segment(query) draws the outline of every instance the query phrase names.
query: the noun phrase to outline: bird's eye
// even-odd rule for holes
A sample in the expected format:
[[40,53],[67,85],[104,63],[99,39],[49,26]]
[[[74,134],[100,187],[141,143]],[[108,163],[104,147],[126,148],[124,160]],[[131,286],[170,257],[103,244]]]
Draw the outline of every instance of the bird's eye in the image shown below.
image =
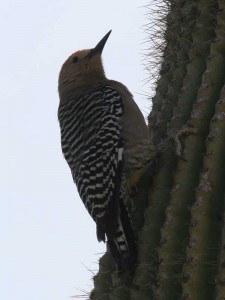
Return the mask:
[[78,57],[76,56],[74,56],[72,60],[72,63],[76,63],[78,61]]

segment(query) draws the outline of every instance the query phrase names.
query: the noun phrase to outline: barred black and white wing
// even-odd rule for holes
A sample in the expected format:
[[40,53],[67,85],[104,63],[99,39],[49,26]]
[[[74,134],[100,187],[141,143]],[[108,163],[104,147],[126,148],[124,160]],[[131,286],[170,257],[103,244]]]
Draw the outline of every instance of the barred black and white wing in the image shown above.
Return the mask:
[[123,141],[121,137],[123,109],[122,99],[118,92],[110,86],[106,85],[94,85],[86,90],[83,94],[75,99],[71,98],[59,107],[58,115],[61,129],[61,142],[64,155],[69,165],[80,196],[85,206],[97,225],[97,236],[99,241],[104,240],[107,235],[107,240],[111,242],[111,248],[116,256],[121,252],[127,252],[128,245],[121,220],[121,208],[120,201],[122,201],[120,191],[123,154]]

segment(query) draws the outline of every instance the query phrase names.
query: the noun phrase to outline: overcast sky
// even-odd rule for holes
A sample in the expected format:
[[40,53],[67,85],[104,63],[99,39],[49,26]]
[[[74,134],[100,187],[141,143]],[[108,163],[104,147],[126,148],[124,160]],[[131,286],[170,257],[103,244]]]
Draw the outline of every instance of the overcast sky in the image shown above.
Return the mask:
[[0,6],[1,63],[0,74],[1,112],[0,125],[1,147],[0,163],[1,167],[0,216],[0,299],[7,300],[68,300],[73,295],[83,294],[78,289],[90,291],[92,274],[85,266],[96,272],[99,253],[105,252],[105,245],[97,242],[94,223],[90,218],[77,194],[70,172],[61,152],[59,129],[57,118],[58,98],[57,87],[58,73],[63,62],[71,53],[84,48],[92,48],[112,28],[112,33],[105,47],[103,55],[106,74],[109,78],[121,81],[130,89],[145,116],[150,109],[150,104],[145,97],[140,95],[150,87],[143,85],[146,76],[142,62],[145,45],[142,44],[146,36],[141,26],[147,23],[144,6],[149,1],[64,0],[41,0],[37,1],[19,0],[2,0]]

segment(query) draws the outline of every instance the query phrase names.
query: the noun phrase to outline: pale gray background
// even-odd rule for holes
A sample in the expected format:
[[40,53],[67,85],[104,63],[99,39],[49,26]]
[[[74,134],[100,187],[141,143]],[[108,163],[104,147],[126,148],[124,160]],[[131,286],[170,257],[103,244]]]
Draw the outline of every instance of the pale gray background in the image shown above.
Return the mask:
[[1,110],[0,125],[1,149],[0,164],[1,168],[0,215],[0,300],[67,300],[73,295],[82,294],[78,289],[90,291],[92,274],[86,269],[85,265],[96,273],[99,254],[104,252],[105,244],[96,242],[95,225],[89,216],[77,194],[69,169],[61,153],[59,130],[57,118],[58,99],[57,88],[58,73],[63,62],[71,53],[79,49],[94,47],[101,38],[111,29],[113,30],[104,50],[103,56],[107,77],[124,82],[132,92],[143,113],[146,115],[150,108],[150,102],[140,94],[148,90],[148,86],[143,86],[146,76],[142,62],[145,45],[142,44],[146,36],[141,26],[147,23],[144,6],[149,1],[124,1],[46,0],[33,1],[27,0],[2,0],[0,6],[1,66],[0,71]]

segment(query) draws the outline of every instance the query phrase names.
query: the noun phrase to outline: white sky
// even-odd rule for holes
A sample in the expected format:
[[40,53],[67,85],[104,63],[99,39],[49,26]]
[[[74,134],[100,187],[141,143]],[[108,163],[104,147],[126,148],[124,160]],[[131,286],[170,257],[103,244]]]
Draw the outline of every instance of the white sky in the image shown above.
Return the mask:
[[145,97],[138,94],[149,89],[142,84],[146,77],[142,62],[145,45],[140,45],[146,37],[141,26],[147,23],[145,16],[146,10],[142,7],[147,1],[125,1],[49,0],[29,1],[25,0],[2,0],[0,6],[0,34],[1,38],[0,81],[0,102],[1,112],[0,125],[1,147],[0,163],[1,167],[0,208],[0,299],[7,300],[68,300],[73,295],[82,294],[78,289],[90,291],[92,274],[83,266],[98,271],[97,261],[100,253],[104,252],[106,246],[97,242],[94,223],[89,216],[77,194],[70,172],[61,152],[59,129],[57,118],[58,99],[57,88],[58,73],[63,62],[71,53],[79,49],[94,47],[103,36],[112,28],[112,33],[104,49],[103,56],[107,77],[123,82],[130,89],[143,112],[148,112],[150,104]]

